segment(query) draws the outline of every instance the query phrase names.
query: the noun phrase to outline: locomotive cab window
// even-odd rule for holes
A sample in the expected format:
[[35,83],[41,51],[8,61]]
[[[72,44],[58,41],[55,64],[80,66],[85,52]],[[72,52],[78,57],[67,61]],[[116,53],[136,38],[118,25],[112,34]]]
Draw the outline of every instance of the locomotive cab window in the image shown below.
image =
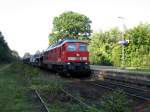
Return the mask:
[[75,44],[68,44],[67,49],[67,51],[76,51],[77,49],[77,45]]
[[87,45],[85,44],[80,44],[79,47],[79,51],[87,51]]

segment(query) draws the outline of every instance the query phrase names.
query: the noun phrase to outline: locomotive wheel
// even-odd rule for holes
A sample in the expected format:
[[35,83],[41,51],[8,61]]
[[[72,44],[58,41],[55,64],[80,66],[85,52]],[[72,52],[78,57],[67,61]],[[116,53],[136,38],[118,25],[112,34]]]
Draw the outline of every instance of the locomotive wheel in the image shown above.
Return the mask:
[[70,77],[72,75],[70,73],[64,72],[59,72],[59,75],[65,77]]
[[65,75],[66,77],[70,77],[72,75],[70,73],[66,73]]

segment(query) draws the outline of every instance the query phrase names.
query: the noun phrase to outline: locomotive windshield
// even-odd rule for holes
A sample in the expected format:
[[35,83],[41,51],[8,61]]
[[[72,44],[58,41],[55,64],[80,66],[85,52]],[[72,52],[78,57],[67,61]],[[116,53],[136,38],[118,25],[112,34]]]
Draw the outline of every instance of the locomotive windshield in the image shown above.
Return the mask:
[[79,51],[87,51],[87,45],[85,44],[80,44],[79,47]]
[[78,44],[78,45],[74,43],[70,43],[69,45],[68,43],[67,50],[68,51],[77,51],[77,49],[80,51],[87,51],[87,45],[83,43]]
[[77,49],[77,45],[75,44],[68,44],[67,51],[76,51]]

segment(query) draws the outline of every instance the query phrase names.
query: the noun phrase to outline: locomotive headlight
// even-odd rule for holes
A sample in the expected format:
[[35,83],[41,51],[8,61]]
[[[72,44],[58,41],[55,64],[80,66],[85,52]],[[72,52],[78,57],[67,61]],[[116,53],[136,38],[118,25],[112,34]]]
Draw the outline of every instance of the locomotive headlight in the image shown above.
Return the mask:
[[86,60],[87,60],[87,57],[84,57],[81,59]]
[[66,63],[69,65],[71,63]]

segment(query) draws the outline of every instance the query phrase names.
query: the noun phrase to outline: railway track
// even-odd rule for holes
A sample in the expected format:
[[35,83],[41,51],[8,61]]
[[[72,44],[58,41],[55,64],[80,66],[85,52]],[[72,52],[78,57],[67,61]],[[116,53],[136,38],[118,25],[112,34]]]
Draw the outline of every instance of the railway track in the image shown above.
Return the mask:
[[[118,89],[120,89],[124,91],[127,96],[129,96],[129,98],[133,99],[135,104],[133,108],[133,111],[136,112],[148,112],[147,110],[150,108],[149,106],[150,102],[150,91],[149,91],[142,89],[133,87],[129,85],[122,84],[115,82],[117,83],[106,81],[101,81],[97,80],[99,81],[85,79],[81,80],[79,79],[75,79],[71,78],[73,79],[69,79],[73,81],[69,83],[73,85],[79,84],[84,86],[81,86],[78,91],[79,91],[81,95],[81,97],[84,93],[81,88],[83,87],[83,90],[85,86],[89,87],[90,88],[95,88],[97,91],[99,93],[104,90],[102,89],[103,87],[105,92],[105,90],[112,91]],[[88,100],[83,100],[84,102],[83,102],[79,100],[78,102],[84,105],[88,108],[90,106]],[[72,94],[71,96],[70,93],[72,93],[72,91],[68,90],[71,92],[69,93],[69,97],[70,95],[72,98]],[[89,99],[93,97],[86,97],[82,96],[85,98],[89,98]],[[100,108],[101,105],[102,104],[98,104]],[[95,95],[93,89],[92,92],[93,90],[93,95]],[[76,99],[78,100],[76,97],[72,99]],[[78,89],[78,85],[77,85],[77,89]],[[88,106],[86,105],[87,102]],[[85,101],[86,103],[84,103]],[[146,111],[144,111],[145,109]]]
[[113,80],[113,81],[126,83],[134,85],[138,85],[138,86],[150,88],[150,81],[146,80],[141,80],[136,78],[134,79],[127,78],[120,76],[114,76],[108,75],[103,78],[106,80]]
[[[39,103],[35,104],[38,106],[38,111],[41,112],[49,112],[49,110],[46,104],[42,98],[39,92],[37,91],[39,90],[33,89],[32,94],[34,95],[34,99]],[[30,79],[27,79],[28,84],[31,85],[32,84]]]
[[40,110],[42,112],[49,112],[48,107],[47,108],[46,104],[42,98],[37,90],[34,90],[35,95],[36,93],[37,98],[40,102],[41,103]]
[[133,86],[117,83],[116,83],[109,81],[100,80],[98,81],[83,81],[85,82],[92,85],[100,87],[111,90],[120,89],[124,90],[125,93],[130,96],[135,97],[139,99],[145,100],[146,101],[150,101],[150,91],[145,90],[143,89],[132,87]]
[[[140,87],[138,83],[132,83],[135,85],[131,85],[133,84],[128,82],[130,82],[130,80],[126,80],[124,81],[123,79],[119,79],[119,81],[116,77],[116,80],[114,77],[112,78],[112,77],[108,79],[110,80],[97,80],[99,81],[92,80],[88,78],[87,80],[87,78],[79,79],[75,78],[71,78],[71,81],[70,80],[70,78],[68,81],[68,78],[62,78],[67,81],[67,82],[76,81],[74,82],[80,81],[80,82],[82,81],[97,86],[107,89],[111,90],[120,89],[124,90],[127,95],[135,97],[139,99],[146,100],[146,101],[150,101],[150,94],[149,85],[148,87],[146,82],[146,85],[142,84],[140,85]],[[144,86],[148,88],[148,90],[141,88],[140,89],[141,85],[144,87]]]
[[[89,80],[83,79],[84,80],[80,79],[82,80],[78,79],[70,79],[72,80],[78,82],[76,81],[85,82],[92,85],[107,89],[112,91],[117,89],[121,89],[124,90],[125,93],[129,96],[136,97],[136,98],[150,102],[150,92],[149,85],[146,83],[140,83],[140,84],[135,82],[131,83],[133,81],[128,80],[124,80],[119,78],[120,79],[113,77],[114,78],[110,77],[112,78],[107,78],[105,79],[104,77],[104,80],[91,80],[87,79]],[[142,88],[145,87],[147,88]]]
[[[126,81],[125,82],[121,80],[119,81],[116,80],[112,81],[114,79],[104,80],[105,81],[100,80],[96,81],[92,79],[81,79],[75,78],[77,79],[72,78],[68,80],[68,78],[64,78],[62,79],[66,80],[67,84],[69,82],[78,82],[78,81],[80,82],[87,83],[91,85],[107,89],[113,91],[111,90],[120,89],[124,90],[125,93],[129,96],[136,97],[134,98],[140,99],[144,101],[146,101],[150,102],[150,91],[148,90],[138,88],[134,87],[131,83],[125,83]],[[92,109],[92,107],[81,100],[74,96],[66,90],[64,89],[62,89],[63,94],[64,93],[70,97],[78,102],[82,105],[90,109],[91,107]],[[45,104],[41,97],[38,96],[41,96],[36,93],[35,94],[36,94],[38,98],[41,103],[43,109],[42,109],[43,111],[41,112],[49,112],[48,109]],[[96,112],[99,112],[99,110],[96,110]]]
[[[87,104],[78,98],[71,94],[71,93],[64,89],[61,89],[62,92],[66,94],[66,95],[70,97],[82,105],[88,108],[88,109],[92,109],[93,107]],[[95,112],[99,112],[101,111],[95,108],[94,109]]]
[[[146,79],[147,80],[141,79],[140,78],[136,76],[132,76],[118,75],[117,74],[113,75],[109,73],[104,73],[104,75],[102,70],[100,75],[104,80],[95,81],[91,82],[88,82],[96,86],[102,87],[106,89],[112,90],[119,89],[117,88],[124,90],[127,95],[135,97],[139,99],[145,100],[149,102],[150,102],[150,80]],[[128,72],[124,72],[126,71],[123,72],[128,74]],[[95,71],[99,71],[101,70],[97,70]],[[93,69],[94,71],[96,70],[94,69]],[[122,73],[121,71],[120,73]],[[95,74],[94,76],[96,76]]]
[[37,112],[49,112],[49,111],[44,101],[41,96],[37,90],[31,90],[29,91],[28,91],[26,95],[27,95],[28,99],[28,101],[31,105],[32,103],[32,109]]
[[27,92],[27,96],[29,101],[29,104],[32,104],[32,110],[34,110],[36,112],[49,112],[48,108],[46,104],[40,94],[37,90],[31,90]]

